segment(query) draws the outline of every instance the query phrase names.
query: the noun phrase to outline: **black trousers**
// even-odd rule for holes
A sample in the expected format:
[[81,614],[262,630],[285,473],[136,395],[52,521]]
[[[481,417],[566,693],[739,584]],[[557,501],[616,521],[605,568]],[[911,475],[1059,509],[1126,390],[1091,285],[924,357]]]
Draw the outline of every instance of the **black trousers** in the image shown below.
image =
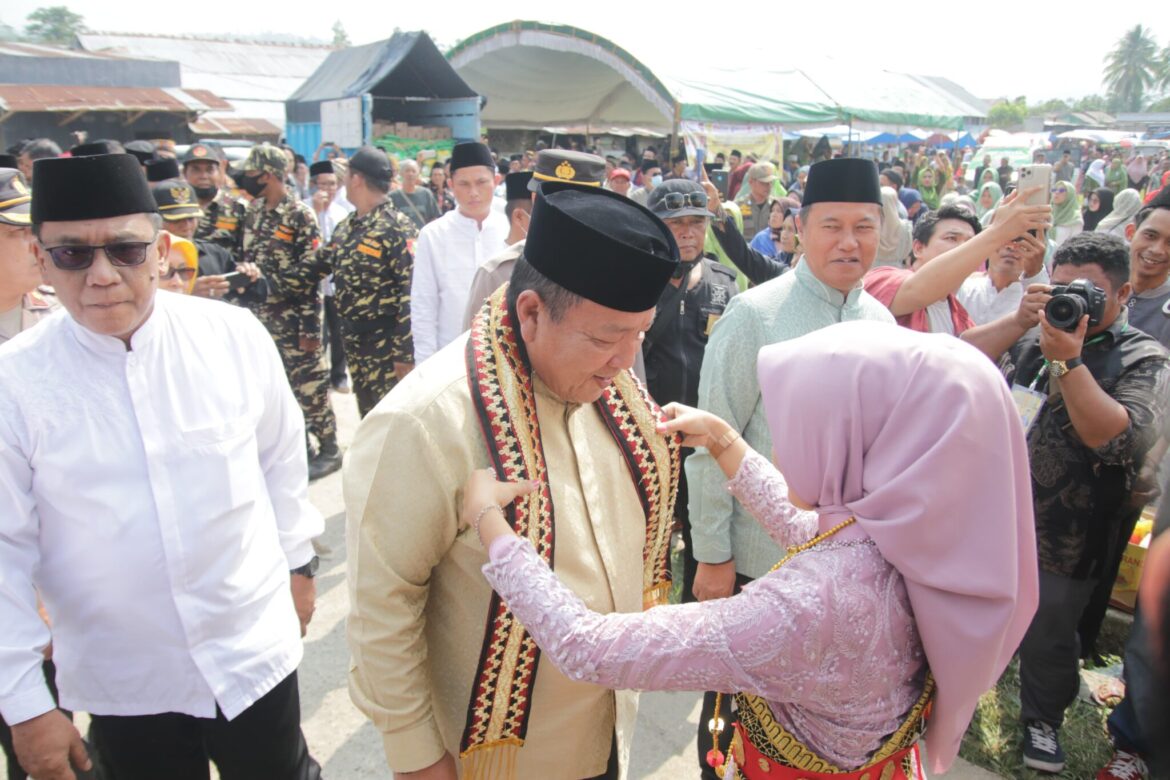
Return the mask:
[[1019,663],[1021,710],[1022,721],[1039,720],[1059,729],[1063,723],[1065,711],[1077,697],[1080,685],[1078,662],[1080,656],[1077,626],[1096,586],[1096,580],[1077,580],[1050,573],[1042,569],[1039,573],[1039,603],[1037,611],[1019,647]]
[[206,780],[210,777],[209,760],[214,761],[223,780],[320,780],[320,766],[310,757],[300,726],[300,709],[297,676],[295,672],[230,722],[217,710],[216,718],[201,718],[175,713],[140,716],[92,716],[90,740],[100,761],[102,780]]
[[343,339],[343,330],[334,300],[334,296],[324,296],[324,315],[323,320],[324,340],[329,349],[330,373],[331,384],[335,386],[339,385],[346,379],[347,363]]

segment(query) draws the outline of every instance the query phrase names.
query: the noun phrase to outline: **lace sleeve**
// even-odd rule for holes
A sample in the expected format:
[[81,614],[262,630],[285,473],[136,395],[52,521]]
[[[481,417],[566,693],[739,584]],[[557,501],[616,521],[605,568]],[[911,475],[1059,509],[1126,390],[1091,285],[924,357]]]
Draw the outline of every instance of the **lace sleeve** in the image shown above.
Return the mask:
[[816,658],[801,652],[812,626],[821,622],[825,606],[815,587],[799,576],[766,588],[758,585],[782,573],[776,572],[735,597],[698,603],[657,607],[642,613],[596,614],[560,582],[527,541],[511,536],[493,542],[490,562],[482,568],[487,579],[541,647],[546,657],[569,678],[617,689],[677,691],[752,691],[781,700],[790,699],[792,676],[806,659],[813,666]]
[[814,512],[801,510],[791,504],[788,498],[788,487],[782,475],[769,460],[757,452],[749,449],[735,475],[727,484],[727,489],[760,523],[772,539],[782,548],[803,543],[815,537],[819,516]]

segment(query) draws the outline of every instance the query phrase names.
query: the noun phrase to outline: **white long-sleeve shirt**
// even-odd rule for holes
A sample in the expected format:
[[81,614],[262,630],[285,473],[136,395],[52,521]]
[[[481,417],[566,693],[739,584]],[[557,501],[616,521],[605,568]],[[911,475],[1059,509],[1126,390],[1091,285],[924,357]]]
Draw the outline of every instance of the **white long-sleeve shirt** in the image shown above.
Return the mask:
[[1002,290],[997,290],[987,273],[974,273],[964,281],[956,296],[976,325],[983,325],[1001,318],[1017,311],[1029,285],[1034,284],[1050,284],[1048,273],[1042,268],[1037,275],[1014,282]]
[[463,216],[457,209],[428,224],[420,232],[415,247],[414,266],[411,290],[411,326],[416,364],[421,363],[463,332],[462,321],[474,275],[479,266],[505,249],[509,228],[508,219],[493,210],[480,227],[476,220]]
[[137,715],[171,712],[214,718],[217,704],[230,720],[295,670],[302,656],[299,626],[289,588],[289,571],[312,559],[311,540],[323,530],[322,516],[308,501],[304,423],[273,342],[262,325],[245,309],[159,291],[151,314],[132,338],[130,351],[120,340],[93,334],[62,310],[0,348],[0,700],[0,713],[8,723],[20,723],[54,708],[41,671],[41,652],[51,637],[36,608],[38,590],[50,617],[62,707],[105,715]]

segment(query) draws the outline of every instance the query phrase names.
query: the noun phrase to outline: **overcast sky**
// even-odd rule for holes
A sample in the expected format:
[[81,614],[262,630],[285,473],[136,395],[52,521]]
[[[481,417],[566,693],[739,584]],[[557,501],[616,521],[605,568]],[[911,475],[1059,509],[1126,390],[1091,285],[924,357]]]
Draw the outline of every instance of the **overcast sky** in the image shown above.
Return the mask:
[[[1018,0],[942,3],[861,2],[832,3],[703,3],[703,16],[680,11],[665,20],[661,14],[669,5],[658,0],[586,0],[582,2],[468,2],[464,0],[402,0],[329,3],[289,0],[282,3],[209,0],[169,7],[91,0],[6,0],[0,21],[21,29],[29,12],[41,6],[66,2],[94,30],[122,32],[251,34],[281,33],[330,39],[333,22],[339,17],[354,44],[387,38],[396,27],[406,30],[426,29],[442,47],[502,22],[518,18],[573,25],[607,37],[659,72],[683,75],[706,63],[721,67],[785,67],[823,56],[845,65],[948,77],[984,99],[1025,94],[1030,102],[1101,92],[1102,59],[1126,30],[1139,22],[1151,27],[1160,47],[1170,43],[1170,14],[1148,13],[1154,7],[1120,3],[1110,11],[1096,5],[1089,16],[1076,3],[1034,3]],[[224,21],[220,31],[207,23],[213,18]]]

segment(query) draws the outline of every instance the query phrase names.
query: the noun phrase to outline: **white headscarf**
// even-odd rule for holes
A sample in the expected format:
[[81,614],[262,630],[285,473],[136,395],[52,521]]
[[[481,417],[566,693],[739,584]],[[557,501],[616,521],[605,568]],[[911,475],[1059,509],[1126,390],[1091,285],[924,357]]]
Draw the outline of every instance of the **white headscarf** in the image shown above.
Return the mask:
[[897,192],[891,187],[881,187],[883,218],[875,265],[891,265],[902,266],[908,258],[912,244],[911,231],[909,221],[899,218]]
[[1099,222],[1095,231],[1105,233],[1112,232],[1119,226],[1125,225],[1135,216],[1142,206],[1142,201],[1140,195],[1136,190],[1128,188],[1119,192],[1114,201],[1112,212]]

